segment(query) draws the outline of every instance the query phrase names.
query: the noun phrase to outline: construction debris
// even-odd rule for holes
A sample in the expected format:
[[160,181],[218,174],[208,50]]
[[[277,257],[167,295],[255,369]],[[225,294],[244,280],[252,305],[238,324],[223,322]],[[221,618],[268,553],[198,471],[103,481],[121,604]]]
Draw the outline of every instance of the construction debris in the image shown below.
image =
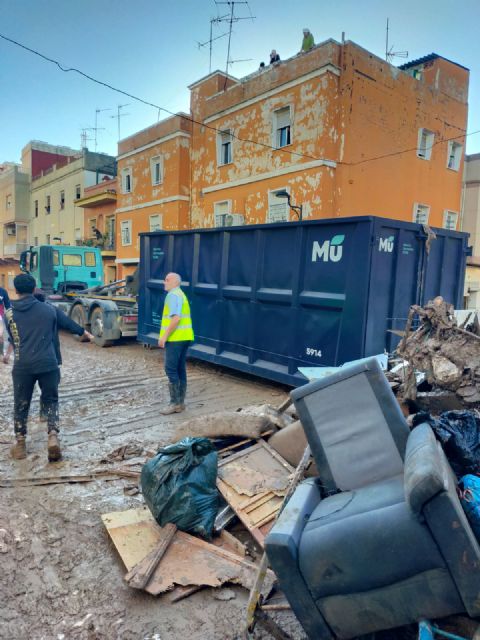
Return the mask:
[[289,486],[290,477],[295,469],[264,441],[260,441],[254,445],[219,461],[217,485],[222,495],[257,542],[263,547],[264,539],[270,529]]
[[[422,307],[415,305],[410,309],[404,336],[397,348],[397,353],[406,360],[409,364],[402,387],[403,399],[415,400],[417,396],[417,383],[414,370],[425,372],[427,382],[434,387],[454,392],[467,407],[480,406],[480,336],[459,327],[455,318],[453,306],[445,302],[440,296]],[[421,323],[418,329],[411,334],[411,328],[416,315]]]
[[[295,467],[299,464],[307,444],[307,440],[302,426],[300,421],[296,421],[285,428],[273,434],[268,440],[268,444],[288,462]],[[318,476],[318,470],[314,461],[312,462],[305,472],[305,477],[313,477]]]
[[[159,564],[155,566],[145,587],[148,593],[155,595],[170,591],[176,587],[205,586],[217,587],[227,583],[239,584],[248,589],[252,589],[257,571],[256,565],[225,549],[204,541],[198,538],[177,530],[174,535]],[[157,549],[165,534],[154,520],[149,510],[145,508],[106,514],[101,518],[129,573],[137,565],[142,562],[151,551]],[[274,574],[269,570],[262,593],[268,596],[274,581]]]
[[253,415],[242,411],[240,412],[220,412],[191,419],[181,424],[175,429],[174,441],[193,435],[198,437],[218,438],[228,436],[233,436],[253,438],[259,438],[266,431],[272,428],[272,421],[265,415]]

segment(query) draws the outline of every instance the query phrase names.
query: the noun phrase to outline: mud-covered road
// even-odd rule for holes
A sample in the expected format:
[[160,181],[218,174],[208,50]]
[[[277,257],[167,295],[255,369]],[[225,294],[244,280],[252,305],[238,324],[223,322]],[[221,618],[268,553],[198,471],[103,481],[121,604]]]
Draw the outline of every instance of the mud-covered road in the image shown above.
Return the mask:
[[[14,488],[0,488],[0,639],[5,640],[131,640],[156,639],[220,640],[240,637],[247,594],[243,588],[233,586],[234,599],[219,601],[212,589],[205,589],[176,604],[170,604],[167,598],[156,598],[129,588],[123,581],[125,570],[101,522],[100,514],[141,506],[142,495],[128,496],[123,491],[132,481],[97,479],[84,484],[67,484]],[[187,418],[222,409],[234,409],[253,404],[278,404],[286,397],[284,389],[197,363],[189,364],[188,413],[162,417],[158,411],[168,398],[160,351],[145,351],[139,344],[129,342],[107,350],[66,337],[61,337],[64,360],[60,392],[61,438],[64,456],[61,462],[48,465],[46,455],[46,426],[38,422],[38,393],[33,399],[29,429],[27,460],[15,462],[10,459],[9,450],[12,439],[12,399],[10,367],[0,364],[0,479],[5,483],[19,477],[85,474],[102,467],[100,460],[120,446],[132,443],[151,451],[168,442],[175,425]],[[291,613],[285,612],[281,619],[286,629],[297,638],[303,637]],[[269,637],[257,631],[255,638]]]

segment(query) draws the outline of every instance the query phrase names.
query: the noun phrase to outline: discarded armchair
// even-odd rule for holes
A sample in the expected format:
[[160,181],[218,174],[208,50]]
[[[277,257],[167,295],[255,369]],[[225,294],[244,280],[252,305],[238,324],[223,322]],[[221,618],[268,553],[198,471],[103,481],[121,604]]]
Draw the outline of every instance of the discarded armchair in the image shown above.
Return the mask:
[[423,424],[410,431],[384,375],[374,358],[294,390],[292,395],[319,471],[319,477],[301,483],[265,541],[269,560],[294,611],[311,639],[349,638],[418,621],[463,612],[473,616],[480,616],[480,548],[470,528],[457,497],[455,479],[447,461],[429,426]]

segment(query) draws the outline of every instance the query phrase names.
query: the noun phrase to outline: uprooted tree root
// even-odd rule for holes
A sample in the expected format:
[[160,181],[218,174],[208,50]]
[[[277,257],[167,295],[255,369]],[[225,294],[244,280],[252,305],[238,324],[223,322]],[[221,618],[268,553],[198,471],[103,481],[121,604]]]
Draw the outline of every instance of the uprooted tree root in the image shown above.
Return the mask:
[[[480,406],[480,336],[457,326],[453,311],[453,306],[445,302],[442,297],[438,297],[423,306],[413,305],[410,309],[404,336],[397,348],[397,353],[409,363],[402,391],[405,400],[415,400],[417,391],[414,370],[425,372],[427,381],[433,386],[454,392],[461,398],[462,402],[470,406]],[[416,331],[410,333],[415,315],[420,320],[420,326]]]

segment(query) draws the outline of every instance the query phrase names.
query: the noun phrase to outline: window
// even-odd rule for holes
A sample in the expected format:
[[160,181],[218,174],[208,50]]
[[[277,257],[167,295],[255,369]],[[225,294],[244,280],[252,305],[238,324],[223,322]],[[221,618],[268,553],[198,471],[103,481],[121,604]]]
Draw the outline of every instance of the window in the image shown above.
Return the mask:
[[38,245],[38,237],[34,237],[34,246],[37,247]]
[[226,226],[225,221],[226,216],[230,214],[231,210],[231,200],[224,200],[226,201],[215,202],[214,206],[215,226],[220,227]]
[[422,128],[419,131],[418,135],[417,156],[426,160],[430,160],[432,152],[432,148],[434,143],[434,133],[426,129]]
[[413,222],[421,224],[428,224],[430,209],[430,207],[426,205],[416,203],[414,206],[413,218]]
[[156,215],[151,215],[149,219],[150,226],[150,230],[151,232],[158,231],[162,230],[162,215],[158,214],[154,214]]
[[65,266],[82,266],[82,256],[79,254],[63,254],[62,257],[62,264]]
[[6,208],[9,209],[11,208],[12,204],[12,196],[11,194],[7,194],[6,197]]
[[34,203],[34,217],[37,218],[38,218],[39,210],[38,200],[35,200]]
[[458,217],[458,213],[453,211],[445,210],[444,213],[443,227],[446,229],[451,230],[456,230]]
[[132,189],[132,172],[131,168],[126,168],[122,170],[122,192],[125,193],[131,193]]
[[461,158],[462,158],[463,145],[454,141],[449,141],[448,145],[447,168],[457,171],[460,169]]
[[46,198],[46,202],[45,209],[47,214],[50,214],[51,208],[51,200],[50,195],[47,195]]
[[86,252],[85,255],[85,266],[90,267],[95,267],[96,265],[96,257],[94,252]]
[[80,241],[81,239],[81,232],[80,228],[76,228],[75,231],[75,239],[76,241]]
[[271,223],[280,222],[285,222],[289,220],[289,211],[288,200],[285,198],[279,198],[275,195],[280,191],[284,191],[289,189],[279,189],[274,191],[270,191],[268,195],[268,205],[269,203],[267,218],[267,222]]
[[60,262],[59,257],[59,252],[58,250],[54,250],[53,253],[53,265],[55,266],[59,266]]
[[150,165],[151,169],[151,173],[152,185],[160,185],[163,181],[163,160],[161,156],[158,156],[151,158]]
[[128,246],[132,244],[131,231],[132,224],[131,220],[125,220],[121,222],[121,234],[122,246]]
[[50,234],[46,234],[46,244],[49,245],[50,243]]
[[218,133],[217,138],[217,164],[220,166],[232,163],[232,140],[233,140],[231,131],[227,130]]
[[75,199],[77,200],[81,198],[81,184],[80,186],[79,184],[75,186]]
[[65,192],[66,191],[62,190],[60,192],[60,209],[63,210],[65,206]]
[[274,145],[277,149],[291,144],[291,108],[288,106],[274,112],[274,126],[275,136]]

